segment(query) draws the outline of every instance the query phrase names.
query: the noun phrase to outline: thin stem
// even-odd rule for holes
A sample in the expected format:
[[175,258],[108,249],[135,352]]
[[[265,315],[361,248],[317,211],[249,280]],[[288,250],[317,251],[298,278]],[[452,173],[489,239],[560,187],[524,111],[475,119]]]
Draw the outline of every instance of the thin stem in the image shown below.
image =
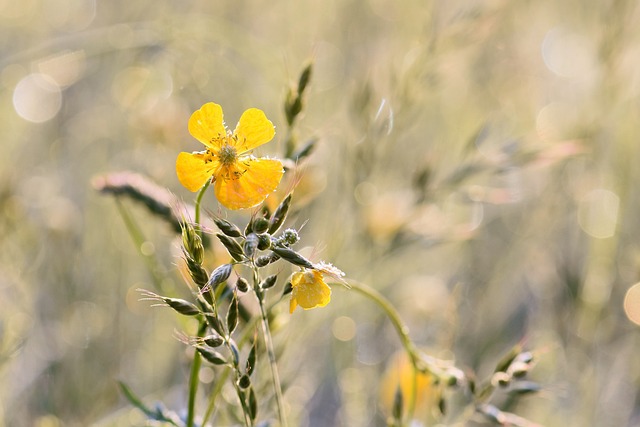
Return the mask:
[[[194,349],[194,354],[190,373],[189,382],[188,408],[186,424],[186,427],[193,427],[195,416],[195,403],[199,381],[199,370],[202,362],[200,353]],[[195,219],[196,229],[199,234],[201,234],[200,220],[201,201],[206,190],[210,183],[209,179],[201,189],[196,199],[195,206]],[[206,331],[206,323],[204,319],[201,319],[198,328],[198,337],[203,337]]]
[[210,180],[207,180],[203,187],[200,190],[197,196],[195,204],[195,210],[194,221],[198,229],[198,232],[201,233],[200,224],[200,222],[201,202],[204,195],[211,182]]
[[267,353],[272,376],[273,385],[275,394],[278,411],[278,415],[281,427],[286,427],[287,425],[284,409],[284,402],[280,380],[277,366],[276,355],[274,350],[273,341],[270,331],[267,314],[264,301],[264,293],[259,287],[259,278],[257,268],[254,267],[254,288],[259,303],[261,314],[261,321],[263,337],[267,349]]
[[[186,427],[193,427],[195,415],[195,401],[199,380],[199,370],[201,366],[202,360],[200,353],[196,350],[194,350],[194,355],[189,378],[188,414],[187,414]],[[204,337],[206,329],[206,323],[202,321],[199,325],[197,337]]]
[[[211,417],[215,408],[215,402],[217,397],[221,391],[224,384],[231,370],[231,367],[227,367],[218,377],[215,385],[210,394],[210,400],[202,422],[203,427]],[[247,324],[239,338],[236,342],[240,345],[247,341],[252,336],[255,325],[258,321],[258,317],[254,316],[248,320]],[[270,312],[281,300],[276,301],[267,308],[267,312]]]
[[358,292],[371,300],[379,306],[385,313],[393,325],[408,356],[412,365],[412,384],[410,396],[408,403],[407,417],[410,421],[413,416],[416,400],[417,388],[418,362],[420,358],[414,345],[409,335],[408,327],[402,321],[399,314],[390,302],[381,294],[374,289],[364,284],[349,280],[348,283],[353,291]]

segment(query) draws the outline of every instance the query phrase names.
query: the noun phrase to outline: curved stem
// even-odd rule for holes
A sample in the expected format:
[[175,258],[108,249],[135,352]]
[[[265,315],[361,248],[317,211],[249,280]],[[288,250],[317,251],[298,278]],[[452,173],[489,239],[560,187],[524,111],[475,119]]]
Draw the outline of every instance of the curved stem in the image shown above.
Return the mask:
[[194,221],[199,231],[201,234],[200,223],[201,202],[204,195],[211,182],[212,181],[208,180],[207,181],[200,190],[197,196],[195,204],[195,208]]
[[414,345],[409,336],[408,327],[402,321],[399,314],[390,302],[384,296],[374,289],[364,284],[349,280],[348,283],[353,290],[368,298],[378,305],[385,313],[394,327],[401,341],[403,347],[409,358],[412,365],[412,384],[410,397],[408,403],[407,417],[410,421],[413,416],[416,400],[417,388],[418,362],[420,358]]

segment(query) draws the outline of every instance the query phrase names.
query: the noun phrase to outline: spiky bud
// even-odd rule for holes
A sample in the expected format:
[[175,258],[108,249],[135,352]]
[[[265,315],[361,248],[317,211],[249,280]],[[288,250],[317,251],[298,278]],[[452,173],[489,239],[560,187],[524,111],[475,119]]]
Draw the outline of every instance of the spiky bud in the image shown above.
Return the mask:
[[283,259],[295,265],[302,267],[311,269],[314,267],[312,263],[301,255],[291,249],[282,247],[273,247],[271,250]]
[[255,219],[253,223],[253,227],[252,231],[257,234],[261,234],[264,233],[268,230],[269,226],[269,221],[266,219],[262,217]]
[[227,363],[227,362],[222,354],[214,350],[209,349],[202,347],[197,347],[197,350],[202,356],[204,358],[211,363],[217,365],[222,365]]
[[291,202],[292,194],[290,193],[283,200],[276,209],[269,221],[269,227],[268,231],[270,235],[276,233],[284,222],[287,216]]
[[172,308],[179,313],[188,316],[194,316],[200,314],[201,312],[195,305],[185,300],[181,299],[172,298],[166,297],[162,297],[163,301]]
[[216,225],[225,235],[233,238],[242,236],[241,230],[234,224],[228,221],[214,216],[213,220]]
[[231,238],[224,234],[217,233],[216,236],[221,242],[225,247],[233,259],[239,262],[243,260],[243,252],[242,248],[237,241]]
[[241,277],[237,280],[236,284],[236,288],[241,292],[247,292],[249,288],[249,284],[247,280]]
[[277,274],[275,275],[271,275],[266,278],[262,281],[260,283],[260,288],[264,290],[268,289],[272,287],[276,284],[277,278]]
[[233,264],[223,264],[216,268],[212,273],[207,284],[211,289],[215,289],[216,286],[224,282],[228,279],[233,268]]
[[251,384],[251,381],[249,376],[245,374],[240,377],[238,381],[238,384],[240,388],[244,389],[248,388]]
[[207,336],[203,338],[203,340],[208,346],[213,347],[213,348],[218,347],[224,343],[224,342],[223,338],[219,335],[215,334],[213,334]]

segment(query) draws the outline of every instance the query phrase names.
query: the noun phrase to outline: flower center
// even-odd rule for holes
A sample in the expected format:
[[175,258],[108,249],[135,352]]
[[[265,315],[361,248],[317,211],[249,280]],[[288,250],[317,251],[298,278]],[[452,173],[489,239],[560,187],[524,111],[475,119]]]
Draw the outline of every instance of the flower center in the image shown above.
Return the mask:
[[236,148],[228,144],[224,144],[221,148],[218,153],[219,160],[222,165],[227,166],[231,165],[236,162],[237,156],[237,152]]

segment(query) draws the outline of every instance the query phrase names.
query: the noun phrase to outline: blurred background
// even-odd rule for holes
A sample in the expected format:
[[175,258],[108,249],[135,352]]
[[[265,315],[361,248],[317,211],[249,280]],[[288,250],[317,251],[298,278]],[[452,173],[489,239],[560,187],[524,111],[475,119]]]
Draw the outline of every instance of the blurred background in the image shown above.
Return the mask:
[[[197,1],[0,0],[0,363],[0,426],[144,425],[143,417],[122,398],[116,382],[123,379],[147,402],[162,401],[174,410],[184,409],[190,352],[175,338],[174,330],[192,331],[193,324],[139,299],[138,287],[184,297],[187,289],[176,268],[178,249],[173,230],[138,204],[123,199],[122,207],[140,226],[145,242],[135,247],[115,200],[96,192],[93,179],[115,171],[134,170],[191,203],[195,197],[177,183],[174,166],[177,153],[202,147],[186,132],[189,114],[210,100],[222,105],[230,128],[247,107],[261,108],[277,127],[276,140],[260,149],[260,154],[283,156],[287,127],[282,105],[287,91],[309,59],[315,63],[306,106],[295,130],[299,143],[318,137],[315,152],[306,160],[290,226],[304,226],[302,243],[309,256],[335,263],[352,278],[375,287],[395,304],[418,346],[486,379],[502,355],[518,342],[534,352],[538,362],[530,377],[543,386],[541,392],[519,401],[513,412],[541,425],[635,426],[640,424],[640,222],[640,167],[640,4],[631,0],[514,2],[497,0],[455,1],[330,0],[319,2]],[[373,304],[355,293],[336,288],[327,308],[290,314],[283,303],[276,339],[292,425],[382,426],[388,413],[379,398],[385,370],[401,346],[387,319]],[[211,191],[204,205],[215,213],[219,209]],[[244,224],[251,214],[240,212],[228,217]],[[469,425],[485,425],[486,419],[472,418]],[[201,380],[215,381],[209,367]]]

